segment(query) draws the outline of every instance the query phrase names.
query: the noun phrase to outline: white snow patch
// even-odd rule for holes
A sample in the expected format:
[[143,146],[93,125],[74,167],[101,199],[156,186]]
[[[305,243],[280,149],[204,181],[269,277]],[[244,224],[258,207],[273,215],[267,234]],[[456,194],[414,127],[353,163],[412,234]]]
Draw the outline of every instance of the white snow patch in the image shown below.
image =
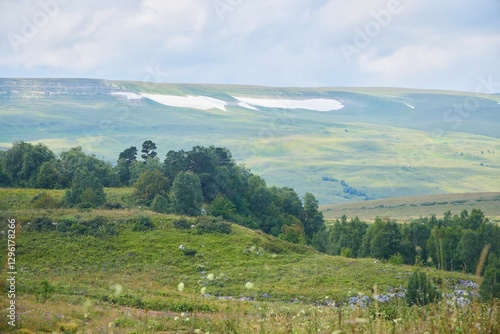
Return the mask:
[[415,107],[405,102],[403,102],[405,105],[414,110],[415,108]]
[[110,94],[112,95],[123,96],[127,98],[129,100],[133,100],[142,99],[142,95],[140,94],[133,93],[129,92],[114,92]]
[[250,109],[253,110],[260,110],[251,105],[245,102],[239,102],[238,105],[244,108]]
[[298,100],[276,99],[270,99],[250,98],[233,96],[237,99],[243,102],[251,105],[255,105],[263,107],[275,108],[294,109],[304,109],[318,111],[325,111],[338,110],[343,108],[344,106],[341,102],[333,99],[312,99]]
[[213,109],[213,108],[222,110],[226,112],[226,107],[227,103],[221,100],[209,97],[203,96],[174,96],[170,95],[150,94],[140,94],[143,96],[151,100],[161,104],[176,107],[191,108],[205,110]]

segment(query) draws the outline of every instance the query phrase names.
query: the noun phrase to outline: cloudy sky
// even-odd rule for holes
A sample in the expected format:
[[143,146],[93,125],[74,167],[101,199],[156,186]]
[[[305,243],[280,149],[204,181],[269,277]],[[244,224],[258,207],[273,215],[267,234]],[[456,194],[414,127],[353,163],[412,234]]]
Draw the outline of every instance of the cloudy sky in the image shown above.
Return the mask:
[[500,45],[500,0],[453,1],[447,0],[195,0],[0,0],[0,77],[74,77],[169,82],[248,84],[279,86],[390,86],[474,91],[485,79],[495,83],[496,92],[500,92]]

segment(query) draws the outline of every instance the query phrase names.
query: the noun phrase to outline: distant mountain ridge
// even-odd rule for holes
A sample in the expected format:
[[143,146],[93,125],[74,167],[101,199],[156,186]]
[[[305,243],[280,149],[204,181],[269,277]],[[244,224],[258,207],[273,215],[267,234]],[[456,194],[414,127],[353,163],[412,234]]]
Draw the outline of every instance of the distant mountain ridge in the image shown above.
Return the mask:
[[500,188],[500,95],[476,95],[472,93],[388,88],[288,88],[229,85],[168,84],[86,79],[0,79],[0,148],[7,148],[12,142],[20,140],[42,142],[57,152],[76,146],[113,162],[123,149],[150,139],[157,143],[161,160],[168,150],[188,149],[195,145],[212,145],[228,147],[236,159],[264,177],[270,185],[292,186],[301,194],[311,190],[323,204],[408,195],[420,195],[462,192],[494,191]]

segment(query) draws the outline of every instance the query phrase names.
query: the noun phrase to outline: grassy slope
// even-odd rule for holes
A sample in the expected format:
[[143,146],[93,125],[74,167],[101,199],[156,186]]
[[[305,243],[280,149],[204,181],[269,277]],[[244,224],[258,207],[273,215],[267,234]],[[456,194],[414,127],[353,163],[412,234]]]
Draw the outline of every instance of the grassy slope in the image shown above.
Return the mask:
[[376,217],[385,217],[402,221],[407,221],[414,218],[425,217],[429,216],[433,214],[439,217],[445,212],[450,211],[454,214],[459,214],[462,210],[466,210],[470,211],[475,208],[480,209],[486,214],[484,215],[494,221],[500,222],[500,192],[492,192],[490,193],[477,193],[455,194],[399,197],[361,202],[332,205],[324,205],[320,207],[326,219],[337,219],[344,215],[348,217],[353,217],[357,216],[364,220],[371,221]]
[[[238,162],[243,163],[255,172],[264,176],[270,185],[291,186],[301,194],[311,190],[322,203],[339,203],[365,200],[363,196],[346,195],[339,184],[321,181],[321,177],[328,176],[344,180],[351,186],[366,193],[369,198],[377,198],[462,192],[497,191],[500,187],[500,179],[490,177],[497,174],[500,167],[500,144],[498,136],[498,96],[485,96],[476,100],[478,108],[464,117],[453,111],[453,105],[463,105],[471,93],[382,88],[280,88],[241,86],[151,84],[127,82],[99,82],[102,94],[90,95],[72,94],[49,98],[6,100],[0,109],[2,115],[0,145],[5,147],[15,140],[42,141],[57,152],[78,145],[102,158],[113,161],[124,148],[152,139],[158,144],[160,158],[170,149],[189,149],[195,145],[216,145],[230,148]],[[147,100],[126,100],[111,96],[107,90],[144,91],[167,94],[192,95],[204,94],[232,102],[232,95],[295,98],[321,97],[338,99],[346,105],[344,109],[328,113],[303,110],[286,110],[263,108],[258,112],[230,105],[227,112],[215,110],[204,111],[169,107]],[[70,82],[78,89],[82,85],[96,82],[75,80]],[[415,105],[415,110],[408,108],[404,103]]]
[[[119,236],[106,238],[84,237],[71,238],[55,232],[40,233],[20,230],[16,262],[18,267],[17,304],[23,312],[20,323],[26,328],[51,332],[65,326],[74,325],[93,333],[106,332],[105,328],[111,323],[119,333],[135,330],[140,334],[164,330],[186,330],[200,328],[205,332],[229,332],[233,331],[272,333],[291,325],[297,333],[316,332],[316,326],[332,331],[337,328],[349,329],[357,317],[366,319],[356,325],[359,331],[377,330],[384,332],[395,326],[391,320],[382,322],[367,320],[368,314],[362,310],[315,307],[312,303],[324,304],[326,300],[344,301],[357,293],[371,295],[371,289],[376,283],[380,292],[386,292],[388,286],[397,287],[406,285],[408,275],[415,269],[407,266],[396,266],[368,259],[348,259],[320,254],[308,247],[290,244],[234,224],[232,235],[211,234],[199,235],[190,230],[179,230],[172,226],[175,216],[154,214],[137,209],[106,211],[79,211],[70,209],[45,211],[31,210],[27,204],[22,210],[1,210],[1,229],[5,230],[6,219],[15,217],[22,225],[37,217],[46,215],[56,220],[66,216],[84,220],[100,215],[117,222]],[[414,328],[431,328],[431,324],[421,319],[422,315],[400,305],[391,311],[394,317],[405,317],[405,325]],[[157,230],[144,232],[132,232],[131,221],[141,214],[149,214],[153,219]],[[28,203],[31,195],[37,191],[1,190],[0,199],[15,198],[21,203]],[[45,279],[55,288],[46,303],[40,302],[41,295],[36,293]],[[452,281],[465,276],[459,273],[445,273],[426,268],[429,275],[436,277],[446,277]],[[178,248],[180,244],[198,251],[194,257],[186,256]],[[254,300],[245,302],[223,300],[222,296],[246,297]],[[127,197],[131,190],[124,189],[113,192],[115,198]],[[5,304],[8,298],[2,293],[0,301]],[[181,281],[185,287],[181,293],[177,288]],[[60,191],[50,191],[54,197],[60,196]],[[8,330],[7,325],[2,322],[0,330]],[[1,261],[5,264],[5,253],[1,253]],[[206,296],[202,296],[200,291],[204,287]],[[247,282],[252,282],[252,288],[248,289]],[[476,319],[471,314],[467,321]]]

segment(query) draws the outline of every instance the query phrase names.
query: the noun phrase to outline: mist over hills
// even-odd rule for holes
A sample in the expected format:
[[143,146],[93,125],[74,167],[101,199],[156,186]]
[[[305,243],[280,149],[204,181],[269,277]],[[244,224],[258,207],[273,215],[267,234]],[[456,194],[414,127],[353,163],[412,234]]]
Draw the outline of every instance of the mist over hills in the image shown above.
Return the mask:
[[129,146],[140,146],[143,141],[150,139],[157,143],[159,156],[162,161],[168,150],[188,149],[196,145],[229,147],[234,158],[265,178],[269,185],[291,186],[300,194],[311,191],[322,204],[401,196],[465,192],[498,191],[500,182],[500,95],[476,95],[472,93],[390,88],[286,88],[228,85],[165,84],[83,79],[0,79],[0,149],[7,149],[14,140],[41,142],[57,152],[81,145],[85,151],[112,162],[116,161],[119,153]]

